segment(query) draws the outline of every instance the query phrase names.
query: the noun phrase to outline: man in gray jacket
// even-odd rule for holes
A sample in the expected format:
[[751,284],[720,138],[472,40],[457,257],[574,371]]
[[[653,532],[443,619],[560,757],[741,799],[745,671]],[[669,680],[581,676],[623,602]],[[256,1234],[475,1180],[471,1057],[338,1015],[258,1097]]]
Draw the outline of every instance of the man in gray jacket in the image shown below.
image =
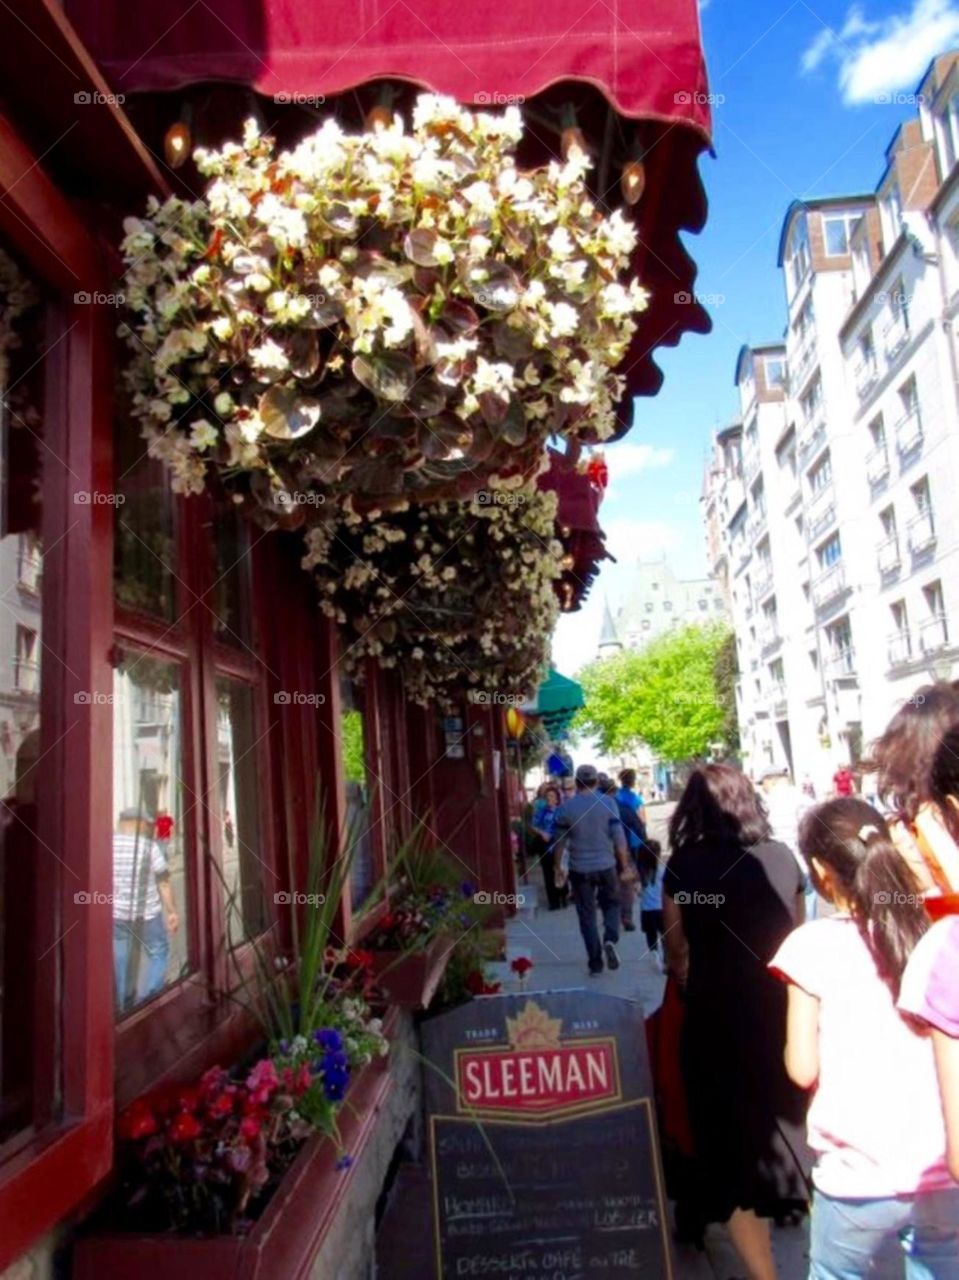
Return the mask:
[[[619,877],[633,875],[625,835],[615,800],[597,791],[598,773],[594,766],[585,763],[576,769],[576,794],[559,806],[555,821],[557,860],[563,869],[567,866],[581,931],[587,951],[590,975],[602,973],[604,961],[612,971],[620,966],[616,946],[619,939]],[[604,930],[601,944],[596,921],[597,904],[602,913]]]

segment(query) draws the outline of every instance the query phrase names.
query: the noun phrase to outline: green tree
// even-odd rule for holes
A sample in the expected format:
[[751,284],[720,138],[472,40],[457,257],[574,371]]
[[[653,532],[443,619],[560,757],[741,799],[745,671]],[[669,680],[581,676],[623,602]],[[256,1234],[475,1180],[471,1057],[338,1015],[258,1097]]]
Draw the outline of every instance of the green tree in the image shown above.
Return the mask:
[[578,716],[577,725],[598,737],[603,751],[627,752],[642,740],[665,761],[681,762],[705,755],[711,744],[721,740],[728,746],[729,706],[721,656],[731,634],[725,626],[690,626],[660,637],[641,650],[629,650],[591,664],[579,675],[587,703]]
[[729,751],[739,751],[740,740],[736,699],[736,681],[739,674],[738,659],[735,634],[728,629],[716,655],[715,674],[718,698],[723,709],[723,722],[720,736]]

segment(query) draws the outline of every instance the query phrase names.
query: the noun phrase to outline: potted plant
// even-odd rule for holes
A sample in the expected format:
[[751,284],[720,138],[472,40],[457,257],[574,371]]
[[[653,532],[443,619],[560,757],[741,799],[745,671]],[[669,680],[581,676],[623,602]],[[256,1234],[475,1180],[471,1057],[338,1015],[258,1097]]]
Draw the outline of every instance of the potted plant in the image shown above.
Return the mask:
[[240,977],[233,995],[261,1020],[264,1045],[246,1064],[213,1068],[198,1079],[165,1083],[135,1101],[118,1118],[117,1186],[75,1246],[74,1274],[80,1280],[107,1275],[217,1280],[299,1274],[308,1265],[343,1194],[377,1112],[392,1085],[386,1063],[389,1029],[371,1011],[373,988],[370,970],[353,952],[333,947],[336,908],[349,877],[354,839],[340,856],[330,859],[319,823],[310,859],[306,901],[313,903],[294,932],[292,955],[283,956],[255,943],[253,977]]
[[425,1009],[430,1003],[442,979],[444,970],[459,940],[473,931],[489,914],[484,894],[478,892],[474,881],[462,878],[462,869],[446,854],[430,847],[425,839],[426,828],[421,825],[396,860],[397,874],[387,894],[387,909],[364,940],[374,977],[390,1002],[407,1008]]

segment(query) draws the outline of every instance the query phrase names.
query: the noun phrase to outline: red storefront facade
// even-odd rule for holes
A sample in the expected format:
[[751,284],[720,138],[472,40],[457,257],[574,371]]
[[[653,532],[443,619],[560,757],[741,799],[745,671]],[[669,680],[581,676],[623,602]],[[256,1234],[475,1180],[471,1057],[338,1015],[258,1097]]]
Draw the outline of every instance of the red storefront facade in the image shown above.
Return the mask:
[[[386,4],[357,16],[328,6],[231,4],[128,11],[120,4],[66,6],[82,40],[56,7],[35,0],[2,22],[5,99],[0,117],[0,245],[34,289],[30,323],[4,372],[2,548],[13,566],[3,584],[14,686],[5,704],[2,897],[2,1031],[0,1045],[0,1271],[46,1235],[84,1218],[108,1184],[113,1164],[115,1110],[159,1080],[186,1078],[248,1050],[257,1032],[230,997],[233,966],[245,964],[242,937],[226,956],[225,881],[240,895],[248,931],[290,933],[289,898],[303,885],[318,782],[330,827],[341,829],[351,802],[344,743],[345,716],[359,724],[371,817],[363,874],[377,878],[417,820],[428,814],[435,834],[483,889],[508,893],[515,888],[502,708],[464,704],[461,751],[449,753],[441,714],[406,702],[401,673],[370,667],[362,687],[342,680],[338,629],[321,614],[291,534],[265,534],[204,497],[173,498],[157,465],[130,448],[119,384],[116,293],[119,220],[176,181],[162,160],[162,136],[198,83],[230,84],[235,95],[335,95],[390,75],[472,101],[485,92],[554,101],[565,80],[584,86],[582,124],[600,140],[610,120],[640,121],[647,131],[639,277],[663,300],[649,312],[625,370],[631,393],[652,393],[661,380],[650,353],[709,323],[690,296],[695,272],[677,232],[700,225],[706,211],[695,168],[708,125],[695,4],[659,3],[637,33],[603,6],[585,22],[572,5],[532,42],[509,34],[537,28],[540,16],[470,11],[466,31]],[[112,916],[114,819],[141,781],[150,760],[150,805],[173,814],[178,916],[175,979],[118,1018],[114,1005]],[[345,892],[339,922],[344,941],[358,942],[351,909],[360,894]],[[172,710],[173,736],[146,732],[151,706]],[[233,121],[235,103],[215,95],[206,119]],[[139,707],[135,731],[119,718],[120,689]],[[357,1154],[379,1120],[371,1106],[352,1142]],[[350,1195],[350,1179],[341,1176],[326,1205]]]

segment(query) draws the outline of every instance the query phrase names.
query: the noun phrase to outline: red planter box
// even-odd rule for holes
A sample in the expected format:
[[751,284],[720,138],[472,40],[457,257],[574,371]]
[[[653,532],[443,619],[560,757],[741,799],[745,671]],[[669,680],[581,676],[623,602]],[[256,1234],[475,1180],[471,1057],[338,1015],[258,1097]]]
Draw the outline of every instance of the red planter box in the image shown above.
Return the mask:
[[[332,1143],[319,1136],[308,1141],[250,1233],[244,1237],[221,1236],[198,1239],[174,1235],[94,1235],[78,1238],[74,1247],[73,1280],[101,1280],[105,1277],[134,1277],[144,1280],[262,1280],[299,1280],[307,1275],[325,1234],[350,1187],[353,1170],[336,1171],[337,1150]],[[340,1131],[344,1146],[358,1164],[381,1107],[393,1086],[389,1055],[366,1066],[347,1094],[348,1104],[340,1112]]]
[[443,937],[437,937],[424,950],[411,953],[392,951],[373,951],[373,973],[389,1004],[403,1008],[421,1010],[428,1006],[442,978],[453,942]]

